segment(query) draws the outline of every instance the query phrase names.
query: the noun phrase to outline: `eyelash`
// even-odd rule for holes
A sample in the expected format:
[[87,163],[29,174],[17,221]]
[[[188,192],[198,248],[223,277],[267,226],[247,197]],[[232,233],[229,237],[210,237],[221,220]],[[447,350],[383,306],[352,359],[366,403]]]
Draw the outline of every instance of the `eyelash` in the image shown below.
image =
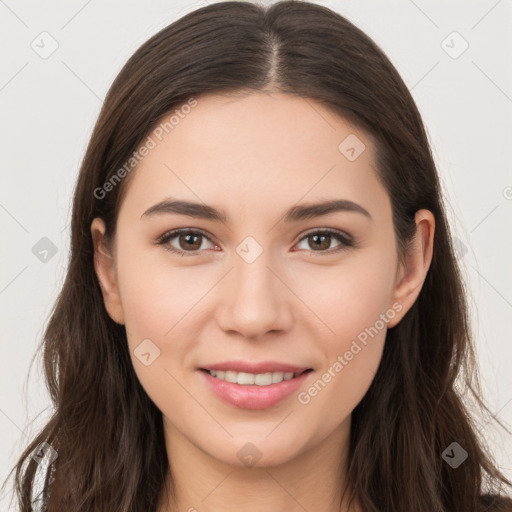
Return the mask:
[[[297,243],[312,235],[328,235],[334,238],[341,243],[333,249],[318,251],[310,251],[314,256],[330,255],[347,249],[356,245],[353,240],[352,240],[337,230],[327,228],[319,230],[311,231],[305,234]],[[207,234],[200,230],[187,228],[179,228],[165,233],[156,240],[156,244],[164,246],[164,249],[182,256],[193,256],[200,252],[199,250],[191,251],[184,251],[171,246],[167,243],[172,239],[183,233],[199,235],[214,243]]]

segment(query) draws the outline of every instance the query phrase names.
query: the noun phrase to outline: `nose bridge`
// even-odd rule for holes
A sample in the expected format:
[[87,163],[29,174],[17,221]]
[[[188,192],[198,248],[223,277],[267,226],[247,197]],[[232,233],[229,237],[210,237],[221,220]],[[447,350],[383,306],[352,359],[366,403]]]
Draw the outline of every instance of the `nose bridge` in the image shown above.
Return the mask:
[[[258,254],[257,249],[249,243],[245,242],[237,246],[237,254],[233,256],[233,262],[234,268],[233,277],[235,292],[240,298],[248,299],[253,295],[258,301],[261,295],[266,295],[271,296],[271,290],[274,286],[272,282],[273,276],[268,267],[272,267],[272,261],[270,250],[263,250]],[[248,295],[248,297],[243,296]]]
[[247,337],[256,337],[264,335],[267,331],[286,328],[289,317],[286,295],[283,285],[273,272],[279,273],[275,268],[271,250],[265,248],[253,237],[247,237],[236,247],[236,254],[233,254],[233,270],[230,275],[223,300],[223,312],[220,316],[219,320],[224,330],[235,330]]

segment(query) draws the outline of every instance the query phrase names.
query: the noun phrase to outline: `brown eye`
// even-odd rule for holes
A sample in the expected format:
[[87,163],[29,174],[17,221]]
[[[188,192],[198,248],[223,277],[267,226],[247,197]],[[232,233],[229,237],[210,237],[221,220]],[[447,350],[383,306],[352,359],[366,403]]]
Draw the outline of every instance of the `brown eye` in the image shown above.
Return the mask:
[[[311,232],[300,240],[299,245],[305,242],[306,247],[302,247],[311,252],[324,253],[330,254],[353,246],[354,244],[352,240],[340,232],[328,230],[324,230],[322,231]],[[333,239],[340,242],[331,249],[331,245]]]
[[314,234],[307,237],[310,247],[312,247],[316,250],[325,249],[329,249],[331,241],[331,235],[322,235]]
[[182,256],[192,256],[200,252],[200,250],[209,248],[204,246],[204,242],[207,241],[214,245],[206,235],[199,231],[188,229],[181,229],[169,232],[158,239],[157,243],[163,246],[167,250],[174,252]]
[[178,238],[180,248],[186,249],[196,250],[200,248],[202,244],[201,241],[202,235],[194,234],[180,234]]
[[[208,248],[203,246],[205,241],[215,246],[215,245],[208,236],[200,231],[189,229],[178,229],[167,233],[161,236],[157,241],[158,244],[164,246],[165,249],[183,256],[193,256]],[[332,230],[323,230],[321,231],[311,232],[305,236],[299,241],[299,245],[305,242],[307,246],[305,249],[311,253],[326,254],[331,254],[350,247],[354,247],[354,243],[350,237],[340,232]],[[333,239],[338,241],[338,244],[331,248]]]

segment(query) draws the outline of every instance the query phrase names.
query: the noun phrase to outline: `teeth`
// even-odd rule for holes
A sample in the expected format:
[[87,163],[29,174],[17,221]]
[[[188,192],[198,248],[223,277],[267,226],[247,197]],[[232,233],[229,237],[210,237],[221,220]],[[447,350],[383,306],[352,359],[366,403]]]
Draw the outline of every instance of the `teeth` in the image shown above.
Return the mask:
[[299,375],[292,372],[270,372],[262,374],[255,374],[242,372],[228,371],[215,371],[213,370],[209,372],[212,376],[231,383],[236,383],[242,385],[251,385],[266,386],[284,381],[285,380],[289,380]]

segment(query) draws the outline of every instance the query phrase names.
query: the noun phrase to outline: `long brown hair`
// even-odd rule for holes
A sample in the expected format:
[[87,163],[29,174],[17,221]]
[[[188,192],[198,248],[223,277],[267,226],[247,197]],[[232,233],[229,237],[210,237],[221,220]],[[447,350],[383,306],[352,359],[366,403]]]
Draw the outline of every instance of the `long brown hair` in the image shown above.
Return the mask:
[[[286,1],[265,7],[248,2],[222,2],[193,11],[154,35],[129,59],[110,88],[88,145],[74,193],[69,264],[63,287],[53,309],[42,342],[46,380],[54,407],[53,416],[22,454],[15,468],[16,491],[21,512],[32,511],[34,480],[39,465],[34,453],[56,455],[45,475],[40,498],[47,512],[146,512],[156,510],[168,470],[161,413],[142,389],[131,363],[125,329],[108,317],[94,269],[90,224],[96,216],[104,219],[111,240],[124,190],[135,169],[105,194],[97,192],[126,164],[160,119],[192,98],[199,100],[204,94],[274,90],[318,101],[374,137],[376,142],[378,175],[391,199],[396,242],[402,257],[415,230],[414,213],[423,207],[434,213],[436,225],[433,259],[419,298],[398,325],[388,331],[381,363],[367,394],[353,411],[348,474],[350,493],[369,512],[467,512],[507,510],[512,501],[499,495],[504,485],[512,485],[495,466],[478,436],[476,424],[461,394],[472,396],[483,412],[490,414],[479,395],[464,286],[446,219],[439,180],[422,120],[410,92],[387,57],[369,37],[342,16],[325,7],[306,2]],[[454,441],[468,453],[466,461],[454,468],[441,455]],[[456,378],[464,384],[463,392],[456,385]]]

